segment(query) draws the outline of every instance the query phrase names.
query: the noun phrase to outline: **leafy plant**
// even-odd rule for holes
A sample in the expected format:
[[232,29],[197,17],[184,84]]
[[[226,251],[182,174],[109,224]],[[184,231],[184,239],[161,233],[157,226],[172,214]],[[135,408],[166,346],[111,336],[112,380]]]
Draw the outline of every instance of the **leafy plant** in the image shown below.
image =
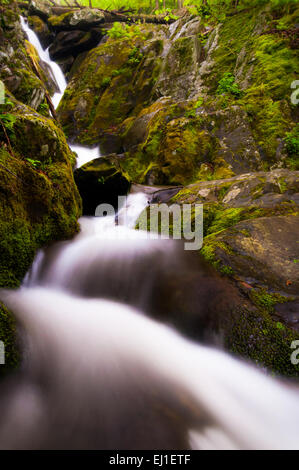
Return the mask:
[[129,25],[125,23],[115,22],[108,32],[107,35],[108,33],[109,38],[114,39],[132,39],[135,37],[142,36],[142,33],[139,25]]
[[110,85],[111,81],[111,77],[104,77],[101,83],[101,87],[104,88],[108,88]]
[[287,133],[285,138],[286,148],[289,155],[299,155],[299,125],[297,125],[292,131]]
[[221,95],[222,94],[228,93],[236,97],[238,97],[241,95],[241,91],[238,85],[235,81],[235,78],[233,74],[229,73],[225,73],[222,78],[219,82],[217,90],[217,94]]
[[0,113],[0,120],[2,124],[5,128],[8,133],[13,133],[13,128],[16,121],[16,117],[12,114],[7,112],[5,113]]
[[27,158],[26,160],[36,169],[40,168],[41,166],[41,161],[33,159]]
[[164,9],[158,9],[154,11],[155,15],[160,15],[164,17],[164,20],[168,22],[169,21],[172,19],[175,20],[177,20],[179,17],[173,14],[171,8],[166,8]]
[[52,164],[52,159],[50,158],[44,161],[43,162],[37,159],[26,158],[26,159],[34,168],[38,170],[43,170],[41,171],[45,172],[48,166]]
[[41,103],[38,108],[37,111],[41,114],[45,116],[48,116],[49,114],[49,107],[47,103]]

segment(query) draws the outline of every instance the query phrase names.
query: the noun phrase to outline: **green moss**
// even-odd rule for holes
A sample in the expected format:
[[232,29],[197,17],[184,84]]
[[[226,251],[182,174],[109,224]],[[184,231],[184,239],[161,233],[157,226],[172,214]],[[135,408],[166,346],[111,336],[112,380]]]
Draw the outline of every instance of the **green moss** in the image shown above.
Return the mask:
[[5,374],[18,367],[20,360],[20,356],[19,351],[17,345],[16,324],[14,319],[11,313],[0,302],[0,341],[4,342],[5,354],[5,364],[0,366],[0,378],[2,378]]
[[43,32],[45,28],[45,24],[41,18],[37,16],[29,16],[28,19],[29,26],[32,27],[37,34],[41,33]]
[[204,204],[204,234],[209,235],[219,233],[224,230],[235,225],[241,221],[264,217],[269,217],[277,215],[289,215],[297,213],[297,207],[291,203],[283,203],[272,208],[258,208],[254,206],[248,207],[232,208],[228,208],[224,205],[219,203]]
[[52,16],[48,19],[48,23],[53,27],[62,26],[66,22],[65,20],[73,14],[75,10],[73,11],[69,11],[59,16]]
[[281,376],[299,377],[299,366],[291,364],[291,342],[299,339],[299,334],[279,322],[276,322],[271,316],[267,309],[259,308],[255,310],[240,306],[239,310],[234,317],[233,322],[229,324],[229,328],[225,333],[225,339],[226,347],[235,353],[256,362],[257,365],[266,367],[274,374]]
[[221,262],[218,258],[217,260],[216,251],[218,247],[225,252],[231,254],[232,252],[230,248],[224,242],[217,240],[214,234],[209,236],[205,237],[202,249],[201,248],[201,253],[207,262],[213,266],[221,273],[230,276],[234,274],[232,268],[221,263]]
[[252,289],[250,292],[250,297],[253,302],[258,306],[270,313],[273,313],[275,305],[292,301],[293,299],[289,297],[282,296],[281,294],[277,293],[270,293],[268,292],[264,289]]
[[[209,91],[211,103],[218,108],[225,108],[233,102],[227,93],[216,100],[217,83],[224,81],[224,89],[221,85],[218,91],[225,92],[227,87],[236,85],[242,92],[242,96],[237,100],[237,104],[247,111],[249,115],[254,137],[260,147],[266,169],[275,162],[277,149],[286,132],[294,126],[291,110],[292,106],[290,101],[291,89],[291,83],[296,80],[297,62],[296,51],[290,47],[290,40],[286,37],[275,33],[261,34],[261,31],[275,29],[275,22],[283,24],[285,20],[291,25],[296,23],[296,12],[291,13],[285,8],[274,12],[268,7],[261,6],[249,9],[225,20],[220,28],[218,46],[213,53],[215,67],[206,79]],[[294,168],[294,162],[292,157],[285,162],[289,167]],[[236,76],[236,82],[232,81]],[[234,95],[238,98],[238,92]],[[223,77],[227,77],[225,81]]]
[[[72,237],[78,230],[77,220],[81,213],[81,201],[74,183],[71,165],[72,155],[61,130],[54,124],[53,120],[40,116],[31,109],[14,101],[15,106],[12,111],[15,117],[14,130],[14,136],[11,140],[12,151],[8,152],[6,144],[0,141],[0,287],[8,288],[14,288],[18,287],[32,263],[37,250],[56,241]],[[0,307],[0,338],[5,344],[8,356],[7,369],[17,364],[17,348],[13,346],[15,331],[14,325],[7,311]],[[38,169],[30,164],[29,159],[39,161],[42,165]]]

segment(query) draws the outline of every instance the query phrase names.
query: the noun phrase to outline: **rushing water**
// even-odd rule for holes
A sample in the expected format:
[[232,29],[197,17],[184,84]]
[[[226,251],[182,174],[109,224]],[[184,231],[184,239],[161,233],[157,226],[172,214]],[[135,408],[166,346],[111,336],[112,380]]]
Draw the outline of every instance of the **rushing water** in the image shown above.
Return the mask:
[[[49,70],[53,78],[56,82],[59,92],[55,93],[52,99],[53,104],[56,109],[59,104],[67,86],[67,82],[63,73],[61,69],[58,64],[51,60],[49,52],[49,48],[44,50],[36,33],[30,28],[27,21],[22,17],[20,17],[21,25],[23,30],[27,36],[29,41],[36,49],[40,58],[43,62],[47,64]],[[78,154],[77,163],[77,167],[80,167],[86,163],[100,157],[101,156],[100,152],[99,147],[94,148],[90,149],[90,148],[79,145],[70,145],[70,148]]]
[[[144,233],[133,230],[138,217],[150,200],[144,193],[136,193],[129,197],[126,205],[119,213],[117,218],[81,218],[81,232],[71,241],[60,243],[39,253],[21,288],[17,291],[1,291],[0,297],[14,313],[19,323],[24,360],[21,370],[0,384],[1,419],[0,424],[0,449],[291,449],[299,449],[299,408],[298,391],[268,377],[255,368],[234,359],[224,353],[184,339],[175,329],[147,317],[143,312],[156,296],[158,287],[154,281],[162,272],[182,270],[183,249],[181,244],[168,240],[157,239],[149,240]],[[172,293],[170,284],[165,304],[169,302]]]
[[38,53],[41,60],[47,64],[51,72],[53,77],[57,84],[59,90],[52,98],[53,103],[55,108],[57,108],[67,86],[67,83],[64,75],[60,67],[55,62],[51,60],[49,53],[49,49],[44,50],[41,45],[39,39],[35,33],[28,25],[27,21],[22,17],[20,17],[21,24],[22,28],[26,34],[30,43],[35,47]]
[[70,147],[77,155],[77,165],[76,163],[77,168],[79,168],[85,164],[91,161],[100,157],[101,156],[99,146],[92,148],[85,147],[80,145],[77,145],[73,144],[75,145],[70,145]]

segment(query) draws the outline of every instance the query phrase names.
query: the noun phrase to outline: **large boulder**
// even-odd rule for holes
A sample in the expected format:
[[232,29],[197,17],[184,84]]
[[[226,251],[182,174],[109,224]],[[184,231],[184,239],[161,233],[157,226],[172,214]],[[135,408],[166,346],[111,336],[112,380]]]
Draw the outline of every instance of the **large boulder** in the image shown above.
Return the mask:
[[54,41],[51,45],[49,49],[50,55],[52,59],[56,61],[62,58],[73,56],[73,60],[78,54],[88,50],[97,45],[102,35],[101,31],[95,30],[88,31],[76,30],[68,31],[59,32],[56,36]]
[[48,20],[50,25],[56,31],[78,30],[82,30],[89,31],[92,27],[96,27],[105,21],[104,14],[99,10],[85,9],[68,12],[60,16],[53,16]]
[[295,215],[283,216],[264,217],[252,220],[248,220],[241,222],[226,230],[221,234],[217,238],[218,245],[215,249],[215,255],[224,265],[228,266],[241,278],[253,285],[257,284],[260,286],[291,294],[298,294],[299,284],[299,269],[298,260],[299,254],[298,241],[299,217]]

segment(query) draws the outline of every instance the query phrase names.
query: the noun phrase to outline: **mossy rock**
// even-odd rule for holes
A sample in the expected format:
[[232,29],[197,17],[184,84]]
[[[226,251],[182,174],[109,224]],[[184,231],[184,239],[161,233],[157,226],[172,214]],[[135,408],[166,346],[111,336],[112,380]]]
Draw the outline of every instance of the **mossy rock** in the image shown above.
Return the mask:
[[217,232],[206,239],[204,245],[204,253],[208,254],[208,247],[212,251],[215,262],[223,268],[227,267],[241,278],[255,284],[262,285],[291,294],[298,293],[299,266],[296,262],[298,258],[298,245],[297,236],[299,225],[299,215],[294,215],[263,217],[252,220],[248,220],[234,224],[231,228]]
[[[13,129],[10,133],[10,143],[9,147],[2,132],[0,136],[0,287],[9,288],[18,288],[21,282],[32,263],[37,250],[54,242],[71,238],[79,229],[77,220],[81,213],[81,200],[73,178],[72,165],[73,155],[66,142],[65,137],[61,130],[54,124],[53,120],[43,117],[24,105],[14,100],[14,107],[9,112],[14,118]],[[9,314],[5,309],[0,309],[0,338],[4,343],[8,355],[7,370],[18,362],[17,349],[14,345],[15,326]]]
[[36,15],[41,18],[41,19],[46,20],[50,17],[52,11],[52,7],[53,5],[47,0],[30,0],[29,5],[29,10],[28,8],[29,15]]
[[[6,9],[4,13],[0,13],[2,28],[2,41],[0,41],[0,54],[1,58],[0,65],[0,78],[4,83],[7,89],[19,100],[37,110],[42,104],[43,109],[47,106],[45,95],[46,89],[51,96],[57,90],[57,86],[50,74],[47,67],[39,58],[36,49],[26,40],[20,24],[19,16],[10,9]],[[33,68],[32,59],[38,70],[39,77],[34,67]]]
[[110,38],[88,53],[80,62],[75,64],[75,70],[71,70],[71,79],[65,94],[58,109],[59,118],[69,138],[81,143],[91,145],[103,139],[109,139],[110,134],[119,138],[120,134],[119,126],[131,115],[137,115],[148,103],[155,81],[155,77],[159,72],[161,65],[159,59],[161,52],[161,39],[152,39],[147,42],[145,38],[154,27],[146,25],[136,31],[136,26],[132,27],[131,36],[117,39]]
[[20,358],[20,354],[18,346],[18,342],[16,328],[16,323],[14,318],[12,314],[8,311],[4,305],[0,303],[0,341],[4,342],[5,364],[0,364],[0,379],[5,375],[11,371],[19,366]]

